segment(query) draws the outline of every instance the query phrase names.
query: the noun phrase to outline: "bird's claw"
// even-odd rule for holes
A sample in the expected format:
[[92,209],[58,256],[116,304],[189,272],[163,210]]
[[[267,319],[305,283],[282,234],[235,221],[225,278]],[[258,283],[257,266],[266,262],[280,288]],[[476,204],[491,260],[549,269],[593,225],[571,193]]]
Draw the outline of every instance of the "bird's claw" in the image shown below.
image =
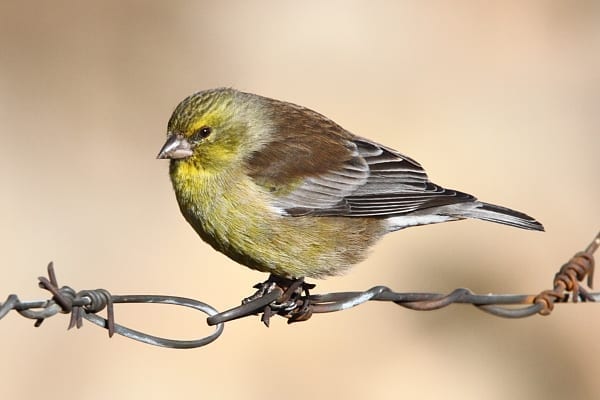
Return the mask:
[[242,304],[246,304],[258,299],[271,292],[275,289],[276,283],[270,280],[270,277],[267,281],[253,285],[255,286],[252,287],[258,290],[255,293],[248,297],[242,300]]
[[291,279],[270,275],[268,280],[253,286],[258,290],[252,295],[242,301],[243,305],[260,298],[265,295],[270,293],[278,287],[283,293],[277,300],[264,307],[261,319],[266,326],[269,326],[271,316],[276,314],[288,318],[288,323],[298,322],[308,320],[312,315],[312,308],[309,301],[309,290],[315,287],[315,285],[306,283],[303,278]]

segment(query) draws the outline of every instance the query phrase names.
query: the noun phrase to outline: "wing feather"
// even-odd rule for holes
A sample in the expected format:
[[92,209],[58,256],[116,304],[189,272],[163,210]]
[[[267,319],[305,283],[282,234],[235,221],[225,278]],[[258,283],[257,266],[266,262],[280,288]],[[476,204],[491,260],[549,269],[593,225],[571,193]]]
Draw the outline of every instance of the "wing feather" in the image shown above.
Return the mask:
[[[293,216],[305,215],[361,217],[386,217],[406,215],[423,209],[476,200],[473,196],[460,192],[443,188],[429,181],[426,173],[418,162],[387,147],[351,134],[332,121],[314,111],[287,103],[279,103],[270,105],[275,109],[272,118],[275,123],[272,140],[248,159],[247,166],[250,177],[273,194],[273,205]],[[312,140],[314,145],[308,147],[303,140]],[[302,131],[302,139],[297,135]]]

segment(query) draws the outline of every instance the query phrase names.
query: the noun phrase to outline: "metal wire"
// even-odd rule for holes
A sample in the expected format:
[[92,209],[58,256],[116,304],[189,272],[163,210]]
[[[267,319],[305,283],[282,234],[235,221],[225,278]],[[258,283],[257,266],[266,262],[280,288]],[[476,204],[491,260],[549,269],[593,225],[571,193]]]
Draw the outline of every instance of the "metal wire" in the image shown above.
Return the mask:
[[[156,303],[188,307],[201,311],[209,316],[216,315],[218,311],[206,303],[192,299],[173,296],[149,295],[111,295],[106,289],[87,290],[76,292],[68,286],[59,287],[52,262],[47,266],[48,278],[39,276],[39,285],[53,294],[52,299],[41,301],[20,301],[17,295],[9,295],[6,301],[0,304],[0,319],[4,317],[9,311],[14,310],[24,317],[36,320],[35,326],[39,327],[44,319],[51,317],[59,313],[71,314],[71,318],[68,329],[75,327],[80,328],[84,319],[108,330],[109,338],[115,333],[143,343],[169,348],[186,349],[204,346],[216,340],[223,332],[224,324],[217,324],[212,334],[193,340],[182,340],[162,338],[135,330],[115,323],[113,305],[119,303]],[[96,314],[105,308],[107,309],[107,318],[103,318]]]
[[[454,304],[470,304],[483,311],[499,317],[512,318],[528,317],[536,314],[550,315],[556,303],[571,302],[600,302],[600,293],[592,293],[581,284],[587,279],[587,287],[592,289],[594,266],[594,253],[600,246],[600,231],[585,250],[574,255],[555,275],[552,289],[533,295],[489,294],[476,294],[465,288],[459,288],[447,294],[415,292],[398,293],[384,286],[377,286],[362,292],[343,292],[313,295],[308,292],[315,286],[300,280],[288,280],[272,276],[264,283],[257,285],[259,291],[243,301],[241,305],[220,313],[210,305],[193,299],[171,296],[149,295],[111,295],[106,289],[86,290],[77,292],[68,286],[59,286],[52,262],[48,266],[48,277],[39,277],[39,286],[52,294],[51,299],[39,301],[21,301],[16,294],[9,295],[4,303],[0,303],[0,320],[13,309],[26,318],[35,320],[35,326],[39,327],[44,320],[59,313],[70,314],[71,318],[68,328],[81,327],[84,319],[108,330],[109,337],[115,333],[144,343],[169,348],[186,349],[204,346],[214,341],[222,334],[225,322],[252,315],[261,314],[261,320],[268,326],[271,316],[278,315],[287,318],[289,323],[306,320],[316,313],[327,313],[345,310],[372,300],[391,302],[409,309],[421,311],[435,310]],[[207,324],[216,327],[211,334],[194,340],[182,340],[162,338],[138,331],[115,323],[114,303],[156,303],[188,307],[207,314]],[[100,317],[96,314],[106,308],[107,318]]]
[[[168,339],[155,336],[122,326],[118,324],[114,324],[114,332],[121,335],[144,343],[163,347],[179,349],[186,349],[200,347],[207,345],[217,339],[222,333],[225,325],[221,323],[217,325],[212,334],[195,340],[184,340]],[[125,296],[112,296],[112,303],[156,303],[181,306],[189,307],[200,311],[210,316],[218,313],[213,307],[205,303],[195,300],[181,297],[154,295],[127,295]],[[109,320],[103,318],[93,313],[84,313],[82,317],[101,327],[108,328]]]

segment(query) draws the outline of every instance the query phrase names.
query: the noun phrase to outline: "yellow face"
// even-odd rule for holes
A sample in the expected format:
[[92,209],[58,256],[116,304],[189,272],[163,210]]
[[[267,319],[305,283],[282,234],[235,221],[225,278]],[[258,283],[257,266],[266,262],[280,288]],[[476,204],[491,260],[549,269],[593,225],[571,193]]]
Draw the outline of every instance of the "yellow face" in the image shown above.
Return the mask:
[[192,164],[197,168],[210,171],[224,168],[240,156],[243,144],[247,136],[248,124],[247,118],[243,117],[236,106],[233,91],[225,90],[199,92],[183,100],[176,108],[172,115],[168,125],[167,141],[159,153],[158,158],[169,158],[178,163]]

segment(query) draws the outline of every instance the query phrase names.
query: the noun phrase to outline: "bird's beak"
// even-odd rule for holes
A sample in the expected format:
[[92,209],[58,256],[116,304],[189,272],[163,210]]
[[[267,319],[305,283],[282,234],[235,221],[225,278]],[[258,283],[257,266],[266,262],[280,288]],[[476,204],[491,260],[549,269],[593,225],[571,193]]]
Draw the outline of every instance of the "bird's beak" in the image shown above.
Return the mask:
[[180,159],[190,157],[193,153],[190,143],[182,135],[178,134],[169,134],[165,143],[161,149],[157,156],[158,159]]

